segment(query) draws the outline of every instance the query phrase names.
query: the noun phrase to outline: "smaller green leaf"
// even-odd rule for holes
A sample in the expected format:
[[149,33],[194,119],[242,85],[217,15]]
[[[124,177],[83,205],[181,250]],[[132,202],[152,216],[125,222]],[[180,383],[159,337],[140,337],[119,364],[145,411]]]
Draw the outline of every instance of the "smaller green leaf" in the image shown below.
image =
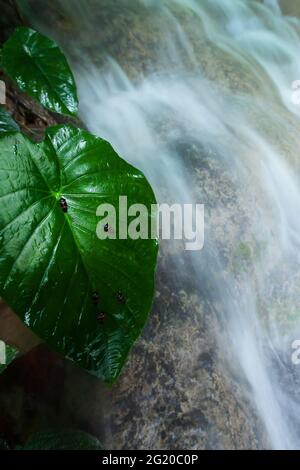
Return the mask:
[[8,112],[3,108],[5,107],[0,106],[0,134],[4,133],[15,132],[19,132],[19,127]]
[[25,92],[36,100],[47,109],[54,112],[67,115],[76,115],[78,110],[78,101],[75,81],[71,70],[65,57],[58,47],[53,41],[37,32],[27,27],[19,27],[3,46],[2,55],[2,66],[6,73],[18,86],[21,91]]
[[5,345],[6,351],[5,364],[0,364],[0,373],[2,373],[18,355],[20,353],[14,347],[7,345]]
[[64,430],[66,431],[54,432],[40,432],[31,437],[24,447],[19,450],[103,450],[103,449],[98,439],[82,431],[74,430]]

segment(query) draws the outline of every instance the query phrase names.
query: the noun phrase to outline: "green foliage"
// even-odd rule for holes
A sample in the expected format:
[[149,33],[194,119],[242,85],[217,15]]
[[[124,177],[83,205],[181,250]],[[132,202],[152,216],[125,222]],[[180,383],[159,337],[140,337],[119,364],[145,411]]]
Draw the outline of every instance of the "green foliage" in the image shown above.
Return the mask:
[[15,82],[21,91],[25,92],[43,105],[48,110],[67,115],[77,115],[78,103],[75,81],[66,59],[56,44],[51,40],[37,32],[27,27],[19,27],[3,46],[2,55],[2,66],[7,75]]
[[40,432],[31,437],[24,447],[23,447],[18,450],[99,450],[103,450],[102,446],[98,439],[84,432],[76,430],[64,430],[66,431],[54,432]]
[[[111,239],[99,240],[95,231],[100,220],[96,215],[97,207],[104,202],[116,206],[120,194],[128,196],[128,204],[143,203],[149,210],[155,202],[153,191],[144,176],[137,170],[118,157],[109,143],[82,130],[67,126],[59,126],[47,129],[45,141],[37,145],[20,133],[7,135],[0,139],[0,196],[1,200],[0,223],[0,294],[21,318],[23,322],[52,347],[110,384],[117,378],[131,347],[143,328],[152,302],[154,287],[154,275],[157,253],[157,240],[127,240]],[[67,202],[68,211],[64,213],[61,206],[61,197]],[[97,305],[93,302],[93,292],[98,292],[99,298]],[[101,321],[98,317],[100,312],[105,312],[105,319]]]
[[243,242],[242,242],[238,244],[237,252],[242,260],[250,260],[252,257],[252,251],[250,247],[250,246]]
[[0,134],[19,131],[19,127],[12,118],[9,113],[5,110],[3,106],[0,106]]
[[[67,126],[58,126],[47,129],[44,142],[36,144],[18,131],[18,127],[1,107],[0,114],[0,201],[0,294],[26,325],[54,349],[109,384],[113,383],[119,375],[129,351],[145,324],[152,302],[154,290],[154,275],[158,249],[157,240],[147,239],[118,239],[107,238],[99,241],[96,231],[99,221],[96,212],[99,205],[105,203],[117,207],[120,195],[128,197],[128,205],[139,203],[147,207],[151,218],[151,205],[156,203],[153,191],[143,174],[119,158],[109,143],[82,130]],[[73,77],[66,60],[58,48],[51,40],[28,28],[22,27],[5,43],[2,52],[2,65],[5,71],[17,84],[19,88],[35,98],[48,109],[65,114],[75,114],[77,110],[76,88]]]

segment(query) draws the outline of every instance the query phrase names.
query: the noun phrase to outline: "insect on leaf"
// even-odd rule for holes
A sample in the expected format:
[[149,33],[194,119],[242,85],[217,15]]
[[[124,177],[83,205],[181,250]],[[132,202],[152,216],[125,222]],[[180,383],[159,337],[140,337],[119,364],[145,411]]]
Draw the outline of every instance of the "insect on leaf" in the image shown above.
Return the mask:
[[143,174],[120,158],[109,143],[84,131],[68,126],[58,126],[47,130],[45,140],[37,145],[21,134],[12,134],[0,139],[0,294],[29,328],[56,350],[110,384],[115,381],[122,368],[130,349],[142,330],[151,307],[154,289],[154,277],[158,247],[157,239],[125,239],[113,238],[99,239],[96,233],[97,225],[102,222],[96,214],[98,205],[105,203],[118,207],[119,195],[128,196],[128,207],[135,203],[144,204],[149,211],[149,226],[151,219],[150,208],[155,202],[153,191]]

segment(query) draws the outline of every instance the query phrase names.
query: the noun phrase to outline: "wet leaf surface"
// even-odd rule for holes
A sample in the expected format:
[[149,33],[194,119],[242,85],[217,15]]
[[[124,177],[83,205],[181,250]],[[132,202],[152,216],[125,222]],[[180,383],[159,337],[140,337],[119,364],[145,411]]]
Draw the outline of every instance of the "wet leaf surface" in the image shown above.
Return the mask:
[[101,219],[95,214],[99,204],[108,203],[117,207],[120,195],[128,196],[128,207],[134,203],[142,203],[149,209],[155,202],[153,191],[143,174],[119,158],[109,143],[86,132],[69,126],[58,126],[47,130],[44,142],[35,144],[21,134],[7,135],[0,140],[0,294],[26,325],[55,350],[74,361],[92,373],[110,383],[114,382],[121,370],[131,347],[141,332],[151,307],[154,289],[154,275],[158,248],[156,240],[107,239],[101,240],[97,237],[96,228]]
[[51,40],[37,32],[27,27],[18,27],[13,34],[3,46],[2,55],[2,66],[8,76],[18,85],[19,89],[37,100],[43,106],[47,109],[54,112],[66,115],[76,115],[78,110],[78,103],[76,87],[73,75],[65,57],[56,44]]

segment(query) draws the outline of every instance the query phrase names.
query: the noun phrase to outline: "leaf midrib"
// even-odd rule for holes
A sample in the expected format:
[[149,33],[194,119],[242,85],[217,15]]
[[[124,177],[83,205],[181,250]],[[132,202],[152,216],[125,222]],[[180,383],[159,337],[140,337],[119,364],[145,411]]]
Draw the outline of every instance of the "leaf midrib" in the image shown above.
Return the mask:
[[[78,254],[89,284],[91,288],[91,292],[93,290],[94,284],[91,279],[83,258],[76,236],[74,232],[68,215],[65,215],[65,220],[69,228],[71,236],[77,249]],[[104,327],[102,331],[103,333],[107,344],[105,358],[105,362],[110,372],[110,377],[112,377],[111,370],[112,372],[112,368],[111,364],[112,360],[110,352],[108,345],[109,341],[108,340],[108,334]],[[26,139],[25,139],[27,148],[30,156],[38,172],[41,176],[49,190],[53,196],[57,201],[57,197],[54,196],[54,193],[48,184],[42,172],[36,163],[32,155]],[[50,141],[57,164],[58,162],[58,167],[60,171],[60,179],[62,179],[62,169],[58,158],[57,153],[50,139],[48,139],[48,143]],[[113,289],[106,281],[102,280],[100,281],[107,286],[112,293],[115,291]],[[51,212],[50,209],[48,216]],[[40,147],[38,151],[41,151]],[[62,188],[60,188],[60,192]],[[109,358],[106,357],[109,356]]]

